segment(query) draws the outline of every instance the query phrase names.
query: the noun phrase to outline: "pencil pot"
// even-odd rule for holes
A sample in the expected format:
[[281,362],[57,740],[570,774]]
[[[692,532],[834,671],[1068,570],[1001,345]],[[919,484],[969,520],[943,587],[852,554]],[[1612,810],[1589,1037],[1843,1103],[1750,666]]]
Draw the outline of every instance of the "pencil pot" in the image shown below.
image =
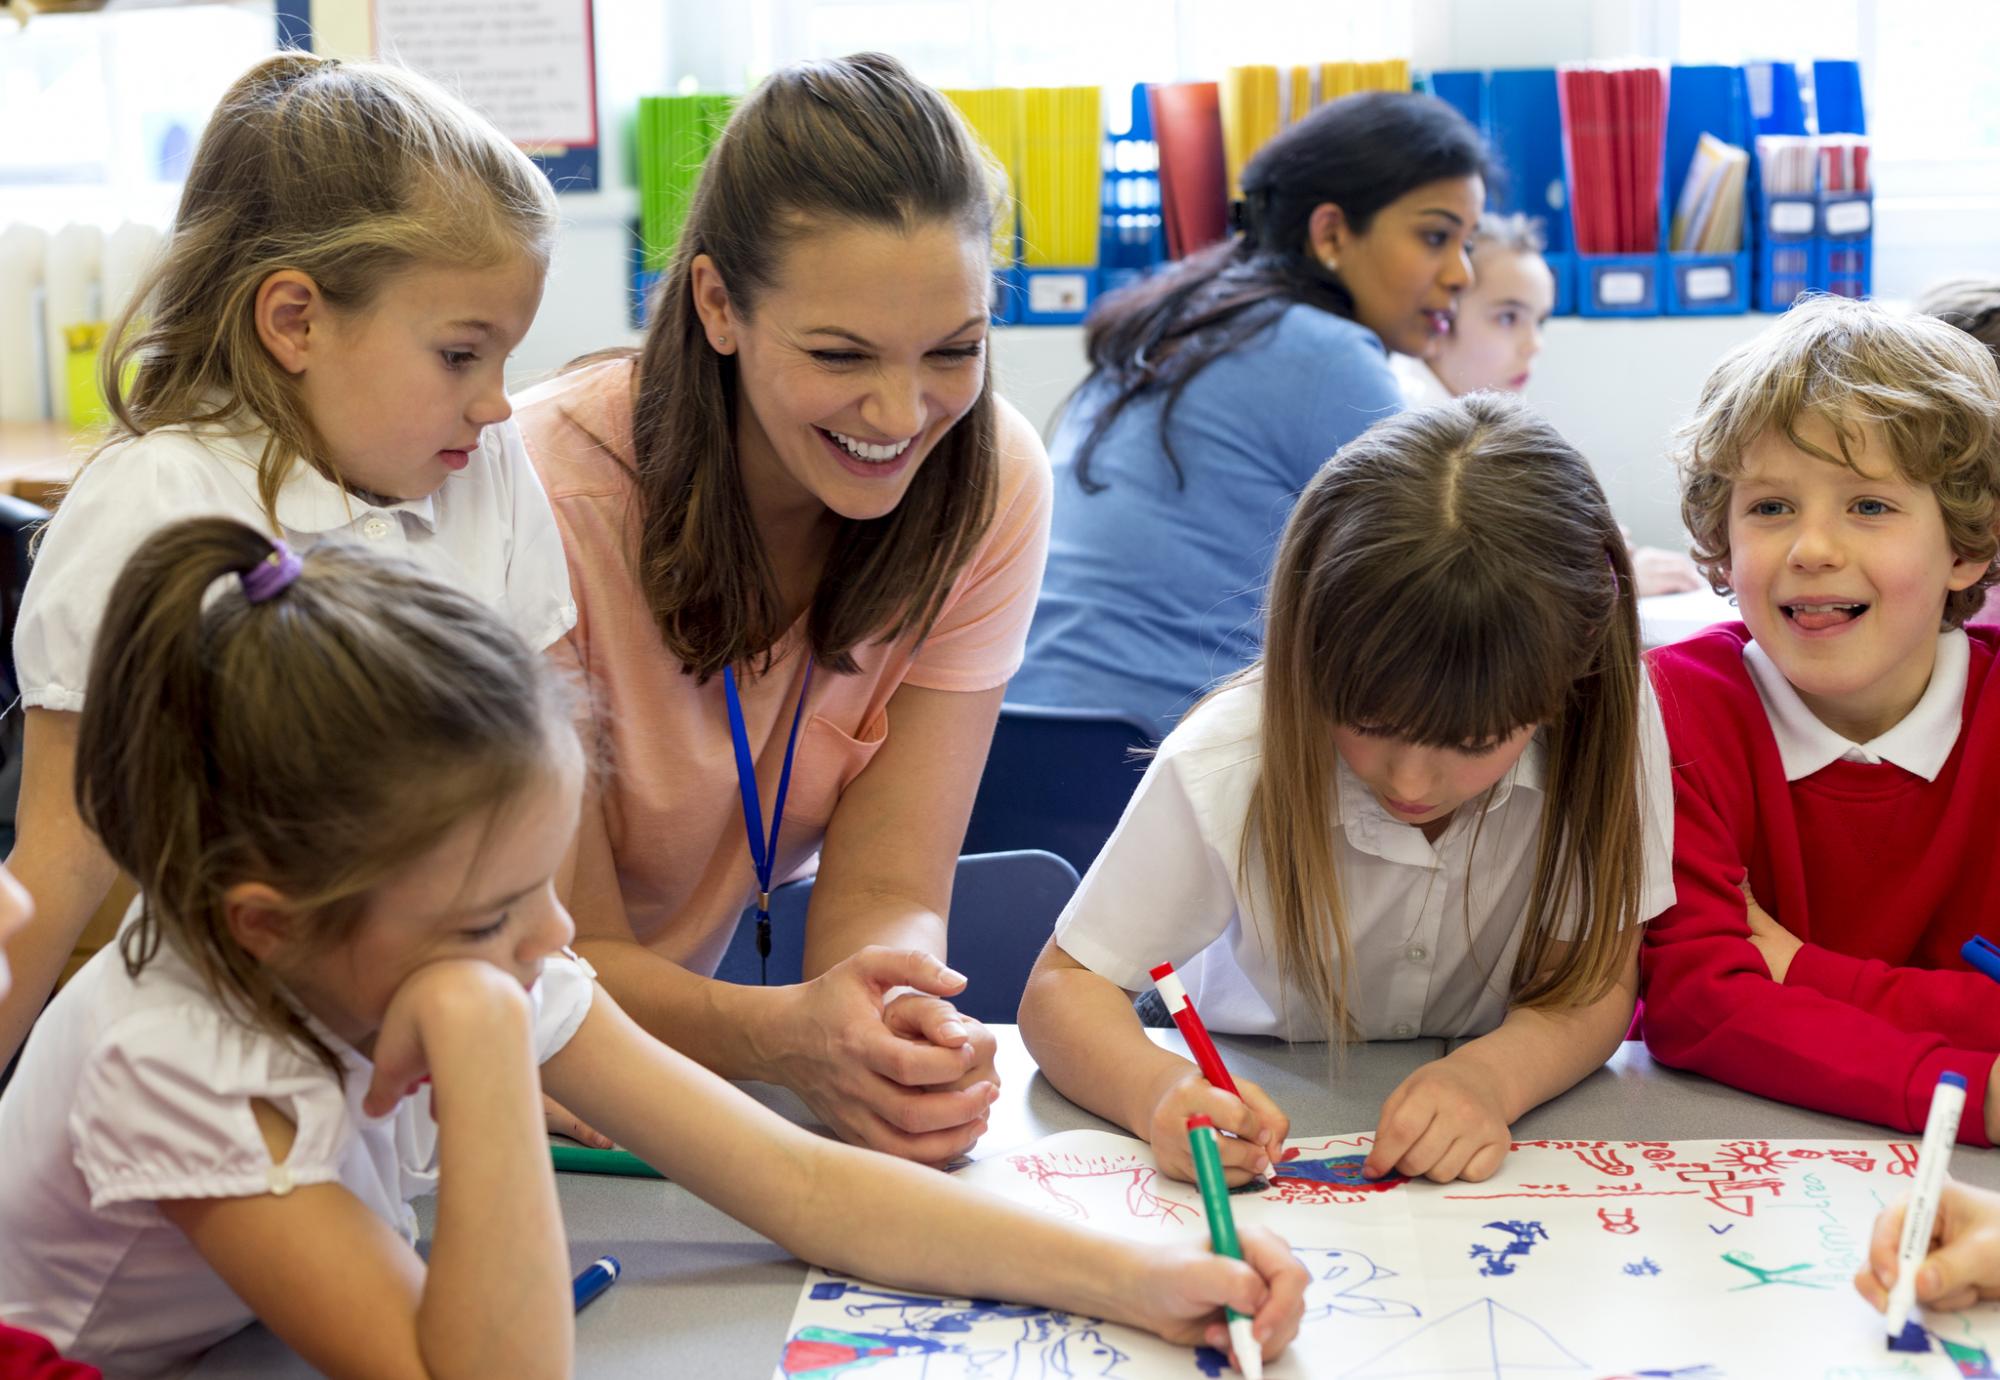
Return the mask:
[[1818,209],[1813,199],[1782,197],[1765,199],[1762,206],[1762,233],[1758,238],[1757,267],[1754,284],[1754,306],[1761,312],[1782,312],[1813,285],[1814,230],[1818,221]]
[[1872,195],[1824,196],[1819,203],[1818,234],[1813,244],[1811,287],[1839,296],[1857,298],[1869,296],[1872,286]]
[[1562,316],[1576,314],[1576,255],[1569,251],[1547,250],[1542,254],[1554,280],[1554,303],[1551,315]]
[[1608,255],[1578,254],[1576,261],[1577,314],[1587,317],[1653,317],[1661,314],[1661,267],[1664,255],[1651,253]]
[[1094,266],[1020,268],[1015,270],[1020,286],[1018,323],[1026,325],[1066,325],[1081,323],[1099,294],[1099,270]]
[[1665,255],[1665,312],[1672,315],[1742,314],[1750,309],[1752,255],[1746,251],[1733,254],[1705,254],[1670,252]]

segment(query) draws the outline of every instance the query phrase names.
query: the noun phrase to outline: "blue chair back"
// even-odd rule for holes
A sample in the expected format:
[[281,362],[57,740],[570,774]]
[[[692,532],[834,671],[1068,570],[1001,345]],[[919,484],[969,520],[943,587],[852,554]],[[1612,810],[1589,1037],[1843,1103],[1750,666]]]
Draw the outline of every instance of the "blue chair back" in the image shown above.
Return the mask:
[[[968,978],[967,989],[953,1001],[960,1010],[983,1022],[1014,1022],[1027,977],[1054,924],[1078,884],[1078,874],[1063,858],[1047,852],[1027,850],[962,856],[956,867],[947,938],[949,963]],[[781,886],[771,893],[772,945],[767,978],[773,984],[798,982],[801,976],[805,919],[814,881],[808,879]],[[755,911],[745,910],[715,975],[719,979],[754,986],[760,981],[760,963],[755,948]]]
[[1148,761],[1134,752],[1154,745],[1154,729],[1142,718],[1115,711],[1063,709],[1016,704],[1003,704],[962,848],[969,854],[1040,848],[1065,858],[1079,874],[1086,871],[1114,829]]

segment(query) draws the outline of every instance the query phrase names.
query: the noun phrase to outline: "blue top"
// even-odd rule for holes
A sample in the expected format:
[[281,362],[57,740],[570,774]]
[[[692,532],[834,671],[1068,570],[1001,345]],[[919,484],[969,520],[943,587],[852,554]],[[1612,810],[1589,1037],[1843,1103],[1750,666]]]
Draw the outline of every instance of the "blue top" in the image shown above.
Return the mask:
[[1159,440],[1164,392],[1135,398],[1103,437],[1091,457],[1091,478],[1109,487],[1087,494],[1075,478],[1075,459],[1096,415],[1114,394],[1101,376],[1089,380],[1066,412],[1050,446],[1055,475],[1053,522],[1047,570],[1022,666],[1006,695],[1016,703],[1127,711],[1153,723],[1162,735],[1211,683],[1253,661],[1261,646],[1263,590],[1284,522],[1301,490],[1328,456],[1375,421],[1402,409],[1401,394],[1377,335],[1354,322],[1310,306],[1292,305],[1260,336],[1211,362],[1187,387],[1173,413],[1175,449],[1186,479],[1180,489]]

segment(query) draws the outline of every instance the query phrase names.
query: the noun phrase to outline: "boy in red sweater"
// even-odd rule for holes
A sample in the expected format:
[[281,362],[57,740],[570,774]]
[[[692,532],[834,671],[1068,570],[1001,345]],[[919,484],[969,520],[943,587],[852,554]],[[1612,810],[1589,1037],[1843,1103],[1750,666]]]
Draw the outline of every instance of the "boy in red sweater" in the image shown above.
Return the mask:
[[1939,1073],[1955,1069],[1970,1085],[1961,1137],[1978,1145],[2000,1140],[2000,1095],[1992,1090],[2000,1041],[2000,986],[1964,965],[1958,948],[1981,929],[2000,937],[2000,674],[1994,674],[2000,629],[1960,627],[1993,582],[2000,499],[2000,371],[1974,340],[1940,322],[1834,297],[1799,305],[1716,367],[1680,440],[1681,498],[1697,561],[1718,589],[1734,592],[1743,616],[1650,656],[1675,763],[1677,904],[1650,924],[1643,956],[1646,1043],[1659,1060],[1765,1096],[1913,1132],[1921,1130]]

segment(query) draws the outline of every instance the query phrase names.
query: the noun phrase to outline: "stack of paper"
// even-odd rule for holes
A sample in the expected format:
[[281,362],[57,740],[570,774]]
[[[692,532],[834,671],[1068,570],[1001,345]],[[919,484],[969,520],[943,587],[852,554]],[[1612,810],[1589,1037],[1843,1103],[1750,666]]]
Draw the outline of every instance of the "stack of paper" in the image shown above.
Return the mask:
[[1178,259],[1224,238],[1228,232],[1224,140],[1219,113],[1220,88],[1213,81],[1149,85],[1148,92],[1153,130],[1159,147],[1162,212],[1169,256]]
[[966,119],[1005,178],[1005,200],[994,225],[993,262],[998,267],[1011,266],[1015,259],[1017,224],[1016,198],[1021,184],[1021,153],[1024,136],[1025,107],[1022,90],[1017,88],[947,89],[942,91]]
[[1023,137],[1019,185],[1022,261],[1025,266],[1093,267],[1098,261],[1101,225],[1103,116],[1101,88],[1093,87],[1029,88],[1023,92]]
[[1578,251],[1587,254],[1651,253],[1658,250],[1661,166],[1663,161],[1667,90],[1665,75],[1658,67],[1622,68],[1585,67],[1560,69],[1558,87]]
[[1279,70],[1274,66],[1254,65],[1228,68],[1221,89],[1221,115],[1230,198],[1242,198],[1241,173],[1249,160],[1280,128]]
[[735,96],[700,93],[691,95],[642,97],[639,103],[634,140],[641,205],[641,239],[645,270],[654,272],[665,268],[687,212],[701,167],[735,104]]
[[1742,248],[1743,204],[1749,164],[1749,152],[1704,132],[1700,137],[1679,198],[1671,228],[1670,247],[1673,251],[1712,254],[1734,254]]

